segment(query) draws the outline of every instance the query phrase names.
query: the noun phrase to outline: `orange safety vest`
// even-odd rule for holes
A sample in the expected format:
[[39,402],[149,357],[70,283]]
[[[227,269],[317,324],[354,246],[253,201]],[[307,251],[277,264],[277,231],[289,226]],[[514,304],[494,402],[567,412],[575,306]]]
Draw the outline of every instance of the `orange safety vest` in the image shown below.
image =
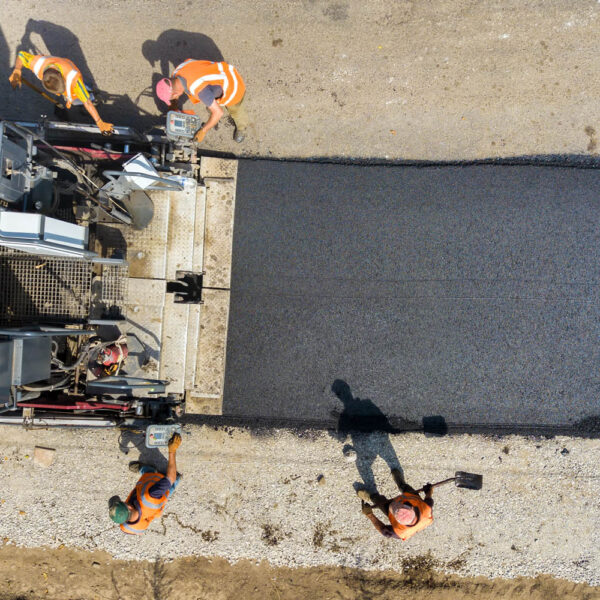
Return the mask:
[[235,67],[225,62],[214,62],[203,60],[188,59],[174,69],[172,77],[179,76],[185,80],[187,88],[186,92],[193,104],[199,102],[197,96],[200,91],[208,85],[220,85],[223,90],[222,96],[216,100],[218,104],[225,106],[238,104],[243,98],[245,91],[245,85],[239,73]]
[[405,492],[394,499],[411,505],[419,511],[419,519],[414,525],[408,526],[398,523],[392,513],[390,508],[388,516],[394,532],[404,541],[408,539],[418,532],[429,526],[433,521],[432,508],[422,500],[420,496],[416,494]]
[[68,59],[49,56],[43,56],[35,55],[31,61],[31,69],[38,78],[42,80],[45,69],[51,66],[57,66],[64,78],[65,82],[65,91],[62,95],[67,99],[67,108],[70,108],[73,101],[76,97],[76,87],[81,80],[81,74],[72,61]]
[[141,476],[135,487],[128,497],[127,503],[131,505],[131,501],[135,494],[140,508],[140,517],[138,522],[134,524],[126,522],[120,525],[121,530],[127,533],[141,535],[147,528],[153,519],[161,515],[163,511],[170,493],[168,489],[161,498],[157,499],[150,496],[148,492],[150,488],[164,476],[159,473],[146,473]]

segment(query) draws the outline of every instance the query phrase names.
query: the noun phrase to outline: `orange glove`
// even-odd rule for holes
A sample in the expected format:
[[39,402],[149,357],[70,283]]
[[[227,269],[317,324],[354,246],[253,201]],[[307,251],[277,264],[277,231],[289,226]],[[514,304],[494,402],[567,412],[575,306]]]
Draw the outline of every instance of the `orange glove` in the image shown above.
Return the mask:
[[201,143],[203,140],[207,132],[201,129],[195,134],[194,141],[197,143]]
[[169,452],[174,452],[178,449],[181,444],[182,440],[181,435],[177,433],[174,433],[171,438],[168,444],[168,448]]
[[113,124],[105,122],[101,120],[100,120],[96,123],[103,135],[109,135],[113,133],[114,132],[114,128]]
[[21,78],[21,71],[14,69],[12,73],[9,78],[9,81],[13,89],[17,89],[19,86],[20,88],[22,83]]

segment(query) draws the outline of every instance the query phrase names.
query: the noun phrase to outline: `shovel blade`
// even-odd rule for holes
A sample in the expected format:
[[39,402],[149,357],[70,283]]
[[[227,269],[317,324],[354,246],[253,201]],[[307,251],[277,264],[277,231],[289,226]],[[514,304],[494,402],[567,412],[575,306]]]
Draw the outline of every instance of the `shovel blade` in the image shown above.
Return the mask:
[[480,490],[482,487],[482,481],[483,477],[479,474],[470,473],[466,472],[459,471],[455,473],[455,484],[457,487],[475,490]]

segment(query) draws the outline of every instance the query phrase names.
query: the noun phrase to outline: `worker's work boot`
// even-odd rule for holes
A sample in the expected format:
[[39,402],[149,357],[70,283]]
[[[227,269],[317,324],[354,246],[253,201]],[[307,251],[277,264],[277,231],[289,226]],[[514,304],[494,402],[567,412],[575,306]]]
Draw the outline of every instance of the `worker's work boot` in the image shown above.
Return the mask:
[[139,473],[143,467],[146,467],[154,469],[155,468],[151,465],[146,464],[139,461],[133,461],[129,463],[129,470],[135,473]]
[[368,491],[364,489],[361,489],[357,491],[357,495],[362,501],[371,503],[372,501],[371,495]]
[[233,138],[235,142],[240,143],[245,139],[245,132],[241,130],[240,130],[236,127]]

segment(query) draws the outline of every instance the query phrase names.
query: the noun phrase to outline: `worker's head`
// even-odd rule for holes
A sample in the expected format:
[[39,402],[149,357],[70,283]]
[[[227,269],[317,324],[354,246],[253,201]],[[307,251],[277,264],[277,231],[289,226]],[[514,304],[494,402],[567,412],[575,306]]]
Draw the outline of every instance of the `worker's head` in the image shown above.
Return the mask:
[[395,519],[399,524],[407,526],[413,525],[416,521],[416,512],[412,506],[399,500],[394,500],[390,505],[390,510]]
[[56,69],[51,68],[47,68],[44,72],[42,78],[42,83],[45,90],[55,94],[61,94],[65,92],[65,83],[62,74]]
[[158,81],[156,88],[156,93],[159,99],[169,105],[172,101],[178,99],[183,94],[184,90],[183,86],[177,77],[173,78],[164,78]]
[[129,508],[126,503],[122,502],[118,496],[113,496],[109,501],[109,515],[111,519],[115,522],[119,524],[125,523],[129,519],[130,513]]

